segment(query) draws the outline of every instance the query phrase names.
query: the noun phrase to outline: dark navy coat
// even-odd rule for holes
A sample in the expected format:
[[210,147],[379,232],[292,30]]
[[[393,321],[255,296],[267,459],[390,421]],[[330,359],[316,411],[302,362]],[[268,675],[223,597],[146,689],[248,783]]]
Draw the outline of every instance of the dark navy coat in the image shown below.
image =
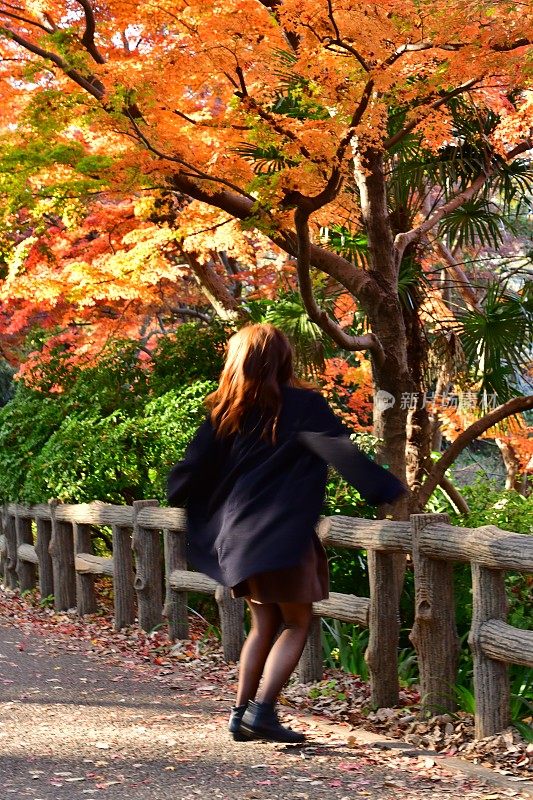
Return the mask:
[[171,505],[188,507],[188,557],[193,566],[226,586],[233,586],[257,573],[294,566],[300,563],[311,541],[324,501],[328,462],[372,504],[391,502],[406,490],[401,482],[358,450],[349,439],[349,432],[331,410],[323,397],[313,390],[284,387],[282,406],[277,428],[276,444],[272,445],[261,438],[262,427],[259,413],[250,413],[243,424],[242,433],[218,439],[210,422],[204,422],[187,448],[184,459],[173,466],[168,479],[168,500]]

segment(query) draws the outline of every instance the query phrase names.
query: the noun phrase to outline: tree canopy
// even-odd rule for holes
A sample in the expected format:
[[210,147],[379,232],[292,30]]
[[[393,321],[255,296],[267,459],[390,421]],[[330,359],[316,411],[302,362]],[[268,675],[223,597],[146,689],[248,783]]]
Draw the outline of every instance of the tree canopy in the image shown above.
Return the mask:
[[[6,278],[3,289],[10,325],[21,330],[32,297],[59,315],[65,298],[74,303],[79,328],[98,306],[102,328],[132,307],[138,316],[179,306],[203,314],[197,284],[219,313],[229,318],[249,315],[253,291],[272,293],[285,281],[298,292],[309,318],[331,339],[345,350],[367,350],[372,356],[374,387],[396,401],[387,408],[374,407],[375,431],[382,445],[378,457],[417,488],[429,471],[430,421],[428,409],[418,400],[412,409],[401,405],[400,396],[422,394],[428,378],[428,336],[436,344],[459,345],[479,391],[495,386],[502,401],[516,395],[515,371],[524,363],[531,320],[529,294],[515,298],[491,283],[490,275],[466,273],[463,261],[481,246],[498,250],[512,214],[517,217],[533,181],[529,162],[521,157],[531,148],[530,48],[533,12],[521,3],[465,0],[367,3],[350,0],[232,0],[222,3],[26,2],[0,2],[0,40],[3,149],[2,186],[10,200],[6,220]],[[515,335],[503,364],[485,323],[505,317]],[[355,317],[347,322],[329,296],[352,298]],[[439,322],[426,324],[439,308]]]

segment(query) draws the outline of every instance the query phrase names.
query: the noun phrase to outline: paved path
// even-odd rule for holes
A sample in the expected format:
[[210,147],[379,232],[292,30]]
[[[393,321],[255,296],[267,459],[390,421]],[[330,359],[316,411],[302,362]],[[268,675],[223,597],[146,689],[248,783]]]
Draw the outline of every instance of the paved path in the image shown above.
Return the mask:
[[201,682],[181,663],[172,678],[163,684],[150,664],[140,667],[127,662],[110,665],[102,654],[91,650],[90,642],[20,629],[12,620],[0,618],[0,799],[61,800],[183,800],[196,797],[235,800],[348,800],[359,798],[386,800],[402,796],[402,800],[457,798],[471,800],[522,797],[518,783],[504,788],[483,784],[467,775],[449,772],[416,755],[409,757],[393,751],[386,753],[368,745],[347,743],[349,732],[344,726],[326,724],[315,717],[301,717],[296,723],[307,730],[310,739],[304,748],[260,743],[234,743],[225,732],[226,716],[232,698],[214,693],[207,677]]

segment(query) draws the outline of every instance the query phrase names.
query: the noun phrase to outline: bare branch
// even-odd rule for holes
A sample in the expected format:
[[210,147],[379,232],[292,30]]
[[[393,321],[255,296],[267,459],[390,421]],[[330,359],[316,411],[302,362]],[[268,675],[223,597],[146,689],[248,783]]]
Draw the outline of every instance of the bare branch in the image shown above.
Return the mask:
[[240,88],[240,95],[243,97],[249,97],[248,92],[244,76],[244,72],[239,64],[237,64],[236,69],[236,73],[238,77]]
[[196,120],[178,109],[174,109],[173,113],[195,127],[201,127],[216,130],[225,129],[247,131],[252,130],[251,126],[230,124],[215,124],[211,122]]
[[[399,56],[406,52],[418,52],[432,49],[436,49],[448,51],[459,51],[471,45],[471,42],[453,42],[436,44],[429,40],[423,40],[419,42],[407,43],[397,48],[395,54]],[[526,36],[509,43],[497,43],[489,45],[489,49],[498,52],[508,52],[531,44],[531,40],[527,39]]]
[[242,306],[231,293],[225,283],[212,264],[202,262],[191,253],[183,253],[184,257],[202,289],[212,306],[220,318],[229,322],[233,322],[246,317],[246,312]]
[[506,418],[533,408],[533,395],[514,398],[501,405],[475,422],[459,435],[436,463],[420,489],[418,498],[422,508],[444,476],[446,471],[468,444],[492,427]]
[[[511,160],[517,156],[532,149],[533,149],[533,138],[528,138],[517,145],[511,150],[506,154],[506,160]],[[530,127],[530,137],[533,131]]]
[[191,308],[187,307],[179,307],[169,306],[169,311],[176,316],[196,318],[204,322],[208,323],[212,321],[212,320],[209,314],[201,312],[196,309]]
[[457,280],[457,287],[464,299],[466,303],[470,308],[480,310],[479,299],[467,276],[455,259],[447,246],[439,239],[434,245],[445,261],[449,268]]
[[384,352],[378,338],[371,333],[360,336],[352,336],[346,333],[337,322],[319,307],[314,296],[310,274],[311,250],[308,221],[310,215],[301,208],[297,208],[295,214],[295,224],[298,244],[297,263],[298,277],[301,296],[310,319],[314,322],[341,347],[350,351],[363,350],[370,350],[377,362],[382,363],[384,359]]
[[448,497],[450,501],[454,504],[459,512],[466,515],[470,513],[470,509],[466,500],[456,487],[444,476],[441,480],[439,485]]

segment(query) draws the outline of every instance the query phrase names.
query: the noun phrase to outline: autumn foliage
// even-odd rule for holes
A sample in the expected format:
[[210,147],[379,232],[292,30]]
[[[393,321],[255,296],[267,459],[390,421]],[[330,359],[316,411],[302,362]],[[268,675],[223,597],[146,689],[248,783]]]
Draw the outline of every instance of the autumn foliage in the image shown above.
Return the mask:
[[[428,341],[453,342],[472,320],[458,320],[456,307],[484,315],[483,298],[461,264],[476,250],[476,236],[497,249],[503,239],[486,211],[494,195],[507,194],[507,212],[530,184],[527,161],[520,158],[531,146],[531,100],[528,55],[533,33],[533,11],[520,3],[461,0],[384,0],[380,5],[352,0],[252,0],[160,2],[22,0],[0,3],[0,128],[2,132],[1,189],[7,199],[1,243],[5,264],[0,299],[8,352],[35,322],[74,338],[77,351],[86,352],[120,330],[137,335],[143,346],[191,314],[203,315],[211,307],[226,320],[237,324],[248,315],[247,301],[298,287],[305,311],[324,334],[345,350],[366,350],[373,360],[361,383],[398,397],[395,407],[373,413],[382,458],[402,477],[408,461],[408,482],[419,488],[430,468],[430,408],[401,406],[400,396],[422,392],[428,377]],[[365,404],[354,396],[360,413]]]

